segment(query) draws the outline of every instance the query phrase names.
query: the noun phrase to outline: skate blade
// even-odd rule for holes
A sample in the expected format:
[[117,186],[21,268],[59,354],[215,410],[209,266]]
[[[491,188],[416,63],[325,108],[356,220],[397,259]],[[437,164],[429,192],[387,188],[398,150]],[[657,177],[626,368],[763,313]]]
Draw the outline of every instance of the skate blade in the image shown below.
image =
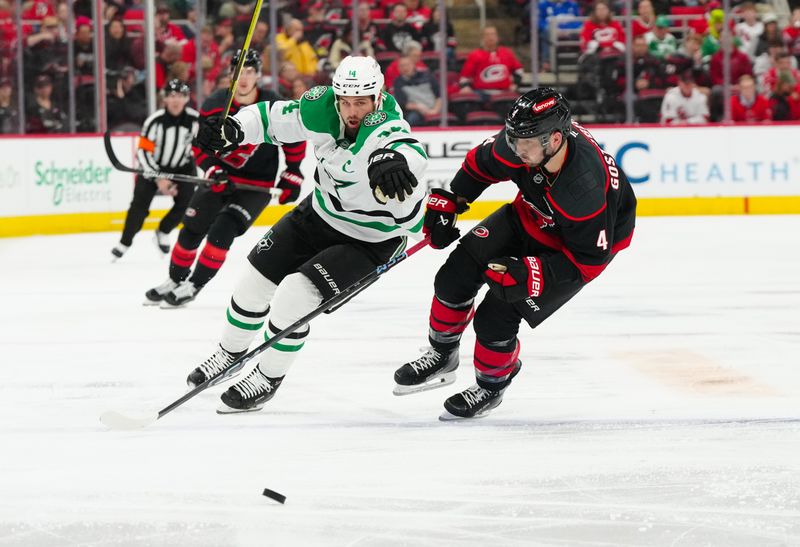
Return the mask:
[[403,396],[435,389],[453,384],[456,380],[456,372],[450,372],[429,380],[424,383],[411,386],[407,386],[396,384],[393,393],[396,396]]
[[449,411],[445,410],[439,417],[439,421],[445,422],[454,421],[460,421],[471,420],[481,418],[487,416],[492,410],[487,410],[477,414],[472,417],[468,417],[458,416],[450,413]]
[[165,301],[162,301],[157,304],[159,305],[160,309],[169,310],[173,310],[183,308],[188,302],[177,305],[172,305]]
[[239,414],[255,412],[262,410],[263,406],[257,406],[252,408],[246,409],[236,409],[229,407],[223,403],[216,409],[216,413],[221,415],[234,414]]

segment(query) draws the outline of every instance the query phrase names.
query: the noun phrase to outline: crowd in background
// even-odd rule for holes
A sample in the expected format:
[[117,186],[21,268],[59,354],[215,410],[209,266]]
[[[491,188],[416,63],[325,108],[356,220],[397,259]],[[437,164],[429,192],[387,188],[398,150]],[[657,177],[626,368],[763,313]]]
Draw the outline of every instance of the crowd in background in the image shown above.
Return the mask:
[[[500,7],[520,22],[512,40],[491,25],[481,30],[478,47],[463,50],[450,20],[446,22],[446,35],[441,37],[437,5],[421,0],[361,0],[353,17],[350,0],[302,0],[283,4],[278,13],[279,28],[275,40],[279,94],[298,99],[310,86],[329,83],[333,69],[352,51],[353,25],[357,25],[359,40],[356,53],[375,56],[385,71],[387,90],[395,95],[412,125],[440,125],[442,96],[448,94],[448,124],[497,125],[531,75],[519,58],[528,50],[530,4],[522,0],[503,0]],[[733,121],[800,120],[800,72],[796,69],[800,50],[800,7],[793,10],[788,24],[781,26],[768,4],[737,3],[732,14],[725,14],[715,0],[639,0],[630,38],[636,122],[701,123],[723,118],[723,42],[731,35],[731,112]],[[22,5],[22,41],[17,40],[15,3],[0,0],[0,133],[18,131],[17,46],[21,47],[26,133],[69,132],[70,116],[77,132],[95,131],[94,23],[89,0],[74,1],[74,32],[68,32],[69,8],[64,0],[26,0]],[[626,40],[619,1],[540,0],[538,4],[539,64],[543,74],[552,70],[554,36],[574,38],[578,47],[577,80],[562,87],[574,104],[577,117],[594,115],[595,121],[624,121],[625,61]],[[193,83],[202,74],[200,97],[229,86],[230,59],[244,39],[255,3],[248,0],[212,0],[207,3],[206,25],[198,30],[196,9],[191,0],[174,0],[156,5],[156,88],[174,77]],[[105,45],[108,128],[136,130],[146,116],[142,0],[105,0],[102,16]],[[264,64],[262,85],[271,86],[269,33],[266,9],[254,32],[251,47],[262,53]],[[69,62],[73,69],[74,113],[68,112],[70,101]],[[440,71],[445,71],[446,89],[440,87]],[[446,53],[446,66],[439,66],[442,48]]]

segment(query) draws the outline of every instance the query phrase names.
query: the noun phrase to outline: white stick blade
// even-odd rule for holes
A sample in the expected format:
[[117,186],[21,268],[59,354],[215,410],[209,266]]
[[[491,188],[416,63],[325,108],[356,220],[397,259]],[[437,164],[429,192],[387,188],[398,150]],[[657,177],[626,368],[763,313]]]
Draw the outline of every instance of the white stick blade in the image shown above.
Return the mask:
[[100,420],[107,428],[114,430],[129,430],[142,429],[155,422],[158,418],[158,414],[153,414],[145,417],[135,418],[129,417],[114,411],[106,411],[100,416]]

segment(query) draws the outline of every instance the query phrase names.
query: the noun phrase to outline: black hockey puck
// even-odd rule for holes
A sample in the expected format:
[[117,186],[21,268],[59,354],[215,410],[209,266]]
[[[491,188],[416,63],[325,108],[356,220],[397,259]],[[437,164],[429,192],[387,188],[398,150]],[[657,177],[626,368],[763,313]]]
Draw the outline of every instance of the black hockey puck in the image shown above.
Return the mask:
[[286,499],[286,496],[272,490],[265,488],[262,494],[267,497],[270,498],[279,503],[284,504]]

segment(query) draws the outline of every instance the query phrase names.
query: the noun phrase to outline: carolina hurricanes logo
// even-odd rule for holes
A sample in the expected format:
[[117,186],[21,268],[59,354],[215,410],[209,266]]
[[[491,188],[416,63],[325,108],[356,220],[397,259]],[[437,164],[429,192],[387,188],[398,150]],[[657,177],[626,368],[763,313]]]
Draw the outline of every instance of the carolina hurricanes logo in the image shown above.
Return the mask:
[[533,112],[537,114],[554,106],[555,106],[556,102],[556,98],[551,98],[539,103],[535,103],[532,107]]
[[596,28],[593,34],[593,39],[597,41],[602,43],[607,42],[612,42],[617,40],[617,32],[615,28],[611,27]]
[[489,230],[486,228],[482,226],[476,226],[472,231],[472,233],[478,237],[483,238],[487,238],[489,234]]
[[495,65],[490,65],[481,71],[480,78],[481,82],[490,83],[505,81],[508,77],[508,68],[502,64],[493,64]]
[[190,207],[186,209],[185,216],[186,216],[191,218],[196,216],[198,214],[197,213],[196,209]]

